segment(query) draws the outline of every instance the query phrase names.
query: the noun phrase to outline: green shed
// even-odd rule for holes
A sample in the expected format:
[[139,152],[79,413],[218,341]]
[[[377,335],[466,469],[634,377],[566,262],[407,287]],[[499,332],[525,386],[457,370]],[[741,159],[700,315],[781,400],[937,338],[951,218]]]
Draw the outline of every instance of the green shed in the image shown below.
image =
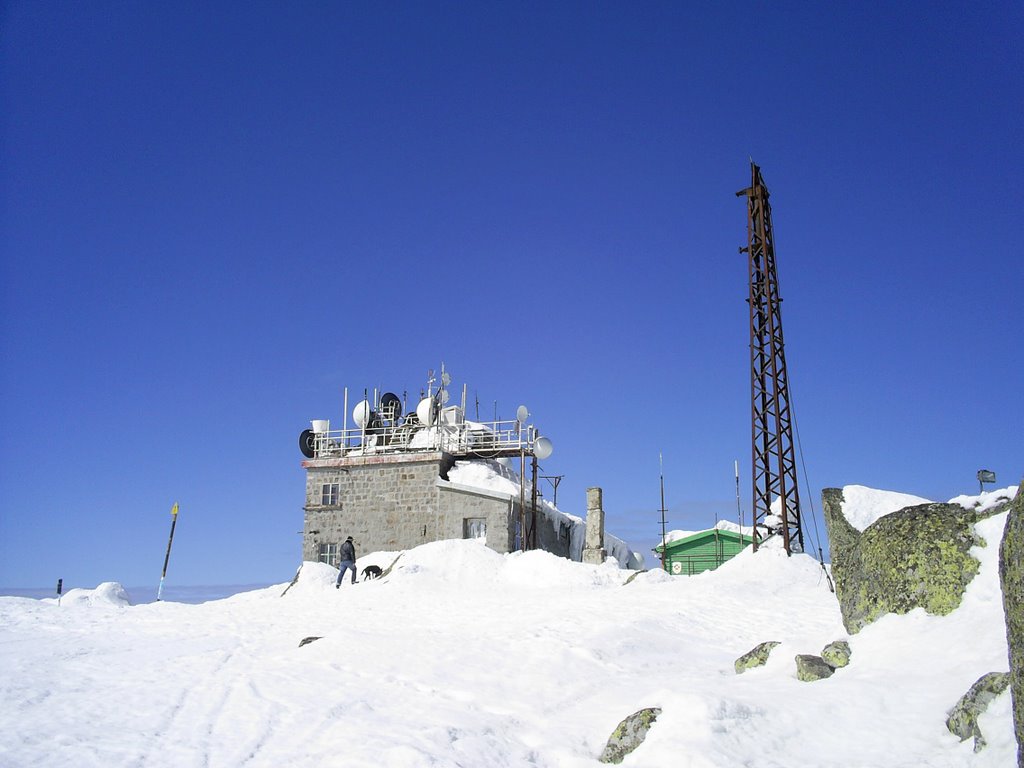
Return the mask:
[[[691,575],[714,569],[730,559],[752,543],[752,536],[719,527],[702,531],[668,542],[666,548],[665,567],[668,572],[674,575]],[[659,544],[653,551],[661,558],[663,547]]]

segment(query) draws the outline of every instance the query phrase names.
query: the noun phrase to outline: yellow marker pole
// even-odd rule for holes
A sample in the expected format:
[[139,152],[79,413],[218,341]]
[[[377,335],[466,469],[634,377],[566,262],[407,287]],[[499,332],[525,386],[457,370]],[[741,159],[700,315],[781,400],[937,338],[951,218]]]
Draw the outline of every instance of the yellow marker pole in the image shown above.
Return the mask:
[[176,501],[171,509],[172,518],[172,522],[168,544],[162,573],[158,588],[157,601],[162,600],[162,592],[166,575],[173,538],[179,507]]

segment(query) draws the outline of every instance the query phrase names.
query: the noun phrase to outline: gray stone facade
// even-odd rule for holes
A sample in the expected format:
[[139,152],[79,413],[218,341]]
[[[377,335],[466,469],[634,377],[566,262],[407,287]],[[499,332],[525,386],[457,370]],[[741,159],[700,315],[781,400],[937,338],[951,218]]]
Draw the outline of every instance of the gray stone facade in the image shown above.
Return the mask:
[[[375,551],[400,551],[433,541],[484,536],[487,547],[504,554],[516,549],[519,518],[519,498],[505,493],[449,482],[447,473],[454,463],[451,456],[442,452],[427,453],[311,459],[301,462],[307,473],[302,558],[311,561],[319,561],[324,547],[324,558],[336,565],[336,559],[330,555],[350,535],[355,539],[357,554]],[[563,520],[550,519],[540,509],[537,514],[537,548],[569,558],[572,540],[571,526]]]

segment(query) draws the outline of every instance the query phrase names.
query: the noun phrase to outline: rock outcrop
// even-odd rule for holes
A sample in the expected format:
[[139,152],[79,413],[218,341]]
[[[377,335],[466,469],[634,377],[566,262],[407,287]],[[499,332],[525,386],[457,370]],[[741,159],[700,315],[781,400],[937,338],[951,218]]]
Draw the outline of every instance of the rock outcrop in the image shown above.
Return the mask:
[[1010,685],[1012,694],[1014,723],[1018,748],[1018,767],[1024,768],[1024,483],[1022,483],[1012,503],[1000,550],[1000,577],[1006,623],[1010,670]]
[[992,700],[1005,691],[1009,682],[1009,673],[993,672],[980,677],[960,699],[949,713],[946,722],[947,728],[962,741],[974,736],[974,751],[977,752],[984,748],[986,743],[978,724],[978,716],[985,712]]
[[833,574],[844,625],[852,635],[886,613],[904,614],[919,606],[934,615],[946,615],[959,606],[966,586],[977,573],[980,564],[968,551],[979,542],[973,531],[974,522],[1002,511],[1001,505],[981,512],[954,504],[932,503],[904,508],[880,518],[860,532],[849,523],[842,511],[843,493],[841,489],[830,488],[823,491],[823,510],[829,533]]
[[660,708],[645,708],[634,713],[621,721],[611,735],[599,760],[604,763],[620,764],[625,757],[643,743],[648,731],[662,711]]
[[734,661],[734,667],[737,674],[740,674],[747,670],[755,667],[762,666],[766,663],[773,648],[780,644],[778,641],[767,641],[760,644]]

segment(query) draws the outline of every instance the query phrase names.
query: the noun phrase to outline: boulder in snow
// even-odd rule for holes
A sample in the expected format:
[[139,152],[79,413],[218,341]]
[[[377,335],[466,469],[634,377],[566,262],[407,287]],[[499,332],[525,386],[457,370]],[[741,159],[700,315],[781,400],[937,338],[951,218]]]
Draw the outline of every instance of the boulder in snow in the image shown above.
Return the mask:
[[981,676],[959,700],[947,716],[946,727],[962,741],[974,736],[974,751],[978,752],[985,747],[985,741],[978,724],[978,718],[988,707],[992,700],[1004,692],[1009,684],[1010,678],[1009,673],[995,672]]
[[830,677],[836,671],[822,657],[808,654],[797,654],[795,658],[797,669],[797,676],[799,680],[807,682],[814,681]]
[[821,655],[822,659],[830,666],[834,669],[844,667],[848,665],[851,657],[851,649],[849,643],[843,639],[838,641],[834,641],[823,648]]
[[932,503],[910,506],[880,517],[860,532],[849,520],[857,516],[845,508],[844,489],[831,488],[823,490],[823,512],[828,527],[832,558],[832,571],[845,628],[852,634],[886,613],[904,614],[919,606],[934,615],[946,615],[959,606],[966,586],[978,572],[979,563],[969,552],[979,541],[973,532],[973,523],[1003,511],[1005,504],[987,508],[966,508],[958,503]]
[[781,643],[778,641],[767,641],[760,644],[734,661],[734,667],[737,674],[741,674],[748,669],[765,665],[772,649]]
[[661,713],[661,708],[645,708],[634,713],[621,721],[611,735],[599,760],[604,763],[620,764],[625,756],[629,754],[642,744],[650,728]]

